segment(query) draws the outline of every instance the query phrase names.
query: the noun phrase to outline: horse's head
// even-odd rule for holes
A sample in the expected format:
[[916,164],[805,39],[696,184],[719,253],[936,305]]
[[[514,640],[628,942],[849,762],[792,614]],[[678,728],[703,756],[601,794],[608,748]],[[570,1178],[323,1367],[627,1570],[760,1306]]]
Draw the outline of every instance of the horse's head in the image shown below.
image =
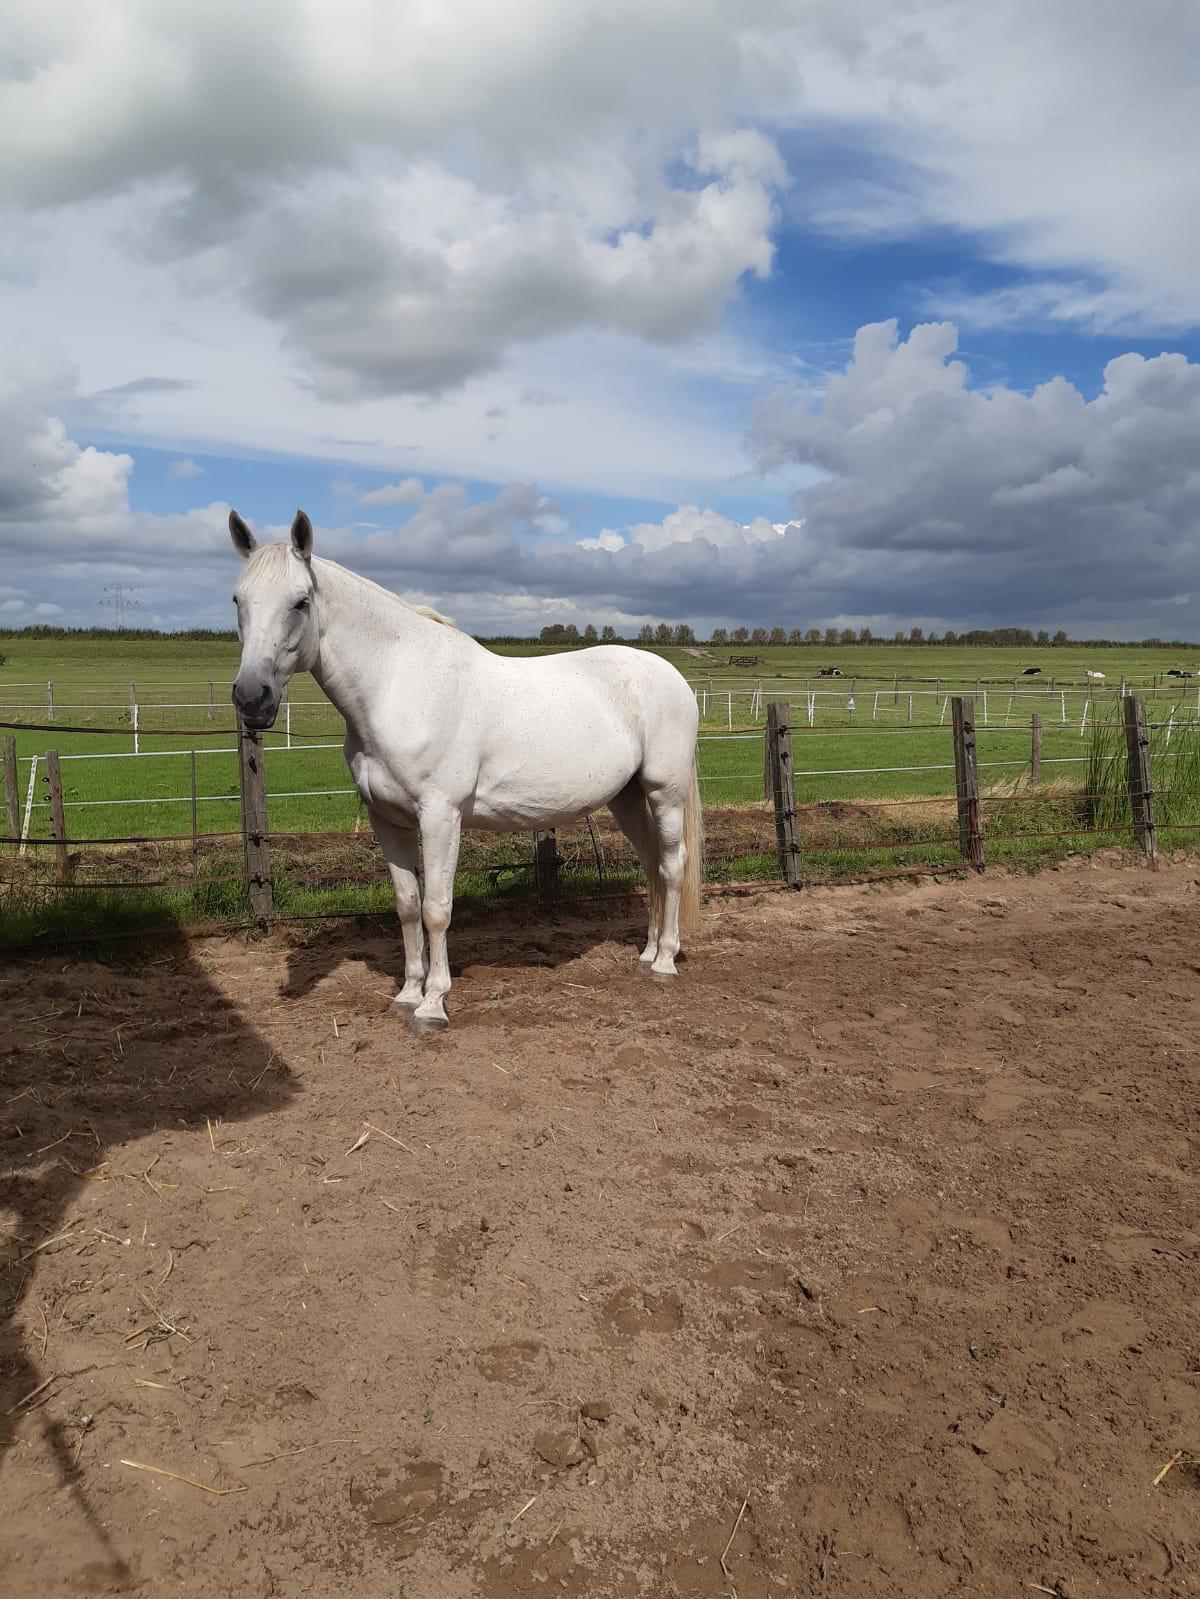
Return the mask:
[[240,667],[232,688],[232,700],[248,727],[261,731],[274,725],[284,687],[295,671],[311,669],[317,660],[320,633],[314,612],[316,581],[311,562],[314,530],[306,513],[298,510],[292,526],[290,543],[273,543],[260,547],[250,529],[234,510],[229,515],[230,538],[247,564],[234,591],[241,651]]

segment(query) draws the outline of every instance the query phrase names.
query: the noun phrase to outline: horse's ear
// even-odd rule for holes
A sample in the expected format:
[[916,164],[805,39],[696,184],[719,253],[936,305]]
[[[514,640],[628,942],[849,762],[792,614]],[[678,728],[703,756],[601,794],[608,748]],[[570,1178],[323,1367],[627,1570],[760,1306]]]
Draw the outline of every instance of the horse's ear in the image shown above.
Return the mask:
[[293,548],[302,559],[309,560],[312,553],[314,536],[311,521],[304,511],[298,509],[291,530],[291,540]]
[[230,509],[228,522],[231,538],[235,548],[243,558],[248,558],[257,547],[257,541],[251,530],[235,510]]

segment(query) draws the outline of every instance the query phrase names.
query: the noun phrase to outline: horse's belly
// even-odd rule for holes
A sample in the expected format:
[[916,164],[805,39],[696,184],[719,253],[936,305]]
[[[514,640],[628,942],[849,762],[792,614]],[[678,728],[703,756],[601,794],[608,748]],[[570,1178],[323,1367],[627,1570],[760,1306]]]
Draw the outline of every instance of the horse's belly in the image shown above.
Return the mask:
[[563,762],[563,770],[541,768],[533,761],[516,771],[500,773],[484,771],[464,811],[464,826],[490,831],[539,830],[564,824],[605,804],[625,786],[636,769],[636,756],[631,749],[605,758]]

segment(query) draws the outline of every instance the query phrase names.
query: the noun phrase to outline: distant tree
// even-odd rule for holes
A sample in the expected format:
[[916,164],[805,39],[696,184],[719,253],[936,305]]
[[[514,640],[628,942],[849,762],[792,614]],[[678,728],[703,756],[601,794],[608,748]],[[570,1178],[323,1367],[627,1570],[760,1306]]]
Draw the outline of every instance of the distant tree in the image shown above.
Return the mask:
[[958,642],[958,637],[954,630],[948,628],[944,634],[943,643],[947,646],[955,646]]
[[834,646],[838,643],[839,637],[839,632],[837,628],[830,626],[825,629],[824,638],[825,645]]
[[803,644],[804,640],[804,632],[798,627],[792,629],[788,636],[788,643],[792,646],[799,646]]
[[788,639],[784,629],[780,626],[776,626],[771,631],[769,637],[769,643],[774,646],[784,645]]
[[643,625],[639,630],[638,637],[638,641],[645,644],[653,643],[654,639],[654,628],[648,623]]
[[596,627],[590,623],[584,629],[583,638],[584,644],[595,645],[598,641],[598,636]]
[[1047,630],[1041,628],[1036,635],[1036,645],[1043,648],[1048,647],[1050,643],[1050,637]]
[[938,645],[941,641],[935,631],[931,631],[927,636],[926,641],[927,645],[933,646]]
[[805,643],[811,646],[820,644],[822,635],[820,631],[817,627],[812,627],[807,630],[805,634]]
[[873,636],[871,630],[867,625],[860,628],[858,636],[858,642],[862,644],[870,644],[873,640]]
[[906,636],[902,629],[898,629],[894,635],[893,642],[898,645],[904,645],[906,642]]
[[757,627],[752,630],[750,637],[750,643],[754,645],[765,645],[767,642],[767,633],[765,628],[761,627]]
[[674,643],[678,646],[694,646],[696,641],[693,630],[689,624],[681,623],[674,628]]
[[601,643],[612,643],[617,642],[618,638],[615,628],[611,625],[605,625],[602,630],[601,635]]
[[1069,641],[1065,631],[1061,630],[1055,632],[1051,641],[1053,646],[1058,647],[1067,645]]
[[855,630],[848,626],[841,630],[839,637],[840,644],[845,645],[851,645],[855,643],[856,639]]
[[924,641],[924,632],[922,628],[918,626],[913,626],[910,631],[908,642],[913,645],[921,645]]
[[748,630],[743,626],[734,629],[732,636],[732,642],[736,644],[745,644],[749,637]]
[[580,640],[579,630],[574,623],[565,625],[564,631],[565,641],[569,644],[578,644]]
[[710,641],[713,646],[720,647],[725,647],[728,643],[728,632],[723,626],[713,629]]
[[669,645],[672,641],[673,631],[670,625],[665,623],[661,623],[655,628],[654,635],[654,642],[658,645],[662,646]]
[[561,646],[567,642],[567,631],[562,623],[548,625],[542,628],[539,635],[539,642],[544,645],[552,645]]

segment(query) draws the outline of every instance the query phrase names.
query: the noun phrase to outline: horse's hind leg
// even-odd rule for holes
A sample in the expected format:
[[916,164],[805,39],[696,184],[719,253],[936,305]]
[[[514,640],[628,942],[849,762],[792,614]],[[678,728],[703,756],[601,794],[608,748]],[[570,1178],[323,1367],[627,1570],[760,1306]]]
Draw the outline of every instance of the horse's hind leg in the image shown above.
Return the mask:
[[647,966],[654,961],[658,952],[659,928],[662,895],[659,874],[656,834],[643,790],[636,776],[609,804],[609,808],[622,831],[634,847],[647,880],[649,925],[647,942],[639,958]]
[[679,916],[686,860],[686,849],[684,840],[685,798],[677,795],[672,787],[648,788],[646,796],[655,832],[661,895],[661,905],[656,954],[651,965],[651,975],[664,978],[677,976],[675,958],[680,949]]
[[420,817],[421,841],[425,880],[422,912],[429,943],[429,971],[424,983],[424,995],[412,1018],[412,1026],[419,1032],[448,1026],[443,999],[451,987],[447,939],[452,910],[454,883],[461,837],[461,813],[443,801],[425,808]]
[[415,1010],[422,1002],[426,965],[424,955],[425,945],[418,880],[419,851],[418,836],[415,830],[398,827],[369,812],[372,827],[386,861],[393,886],[403,939],[405,956],[405,982],[392,1002],[398,1009]]

